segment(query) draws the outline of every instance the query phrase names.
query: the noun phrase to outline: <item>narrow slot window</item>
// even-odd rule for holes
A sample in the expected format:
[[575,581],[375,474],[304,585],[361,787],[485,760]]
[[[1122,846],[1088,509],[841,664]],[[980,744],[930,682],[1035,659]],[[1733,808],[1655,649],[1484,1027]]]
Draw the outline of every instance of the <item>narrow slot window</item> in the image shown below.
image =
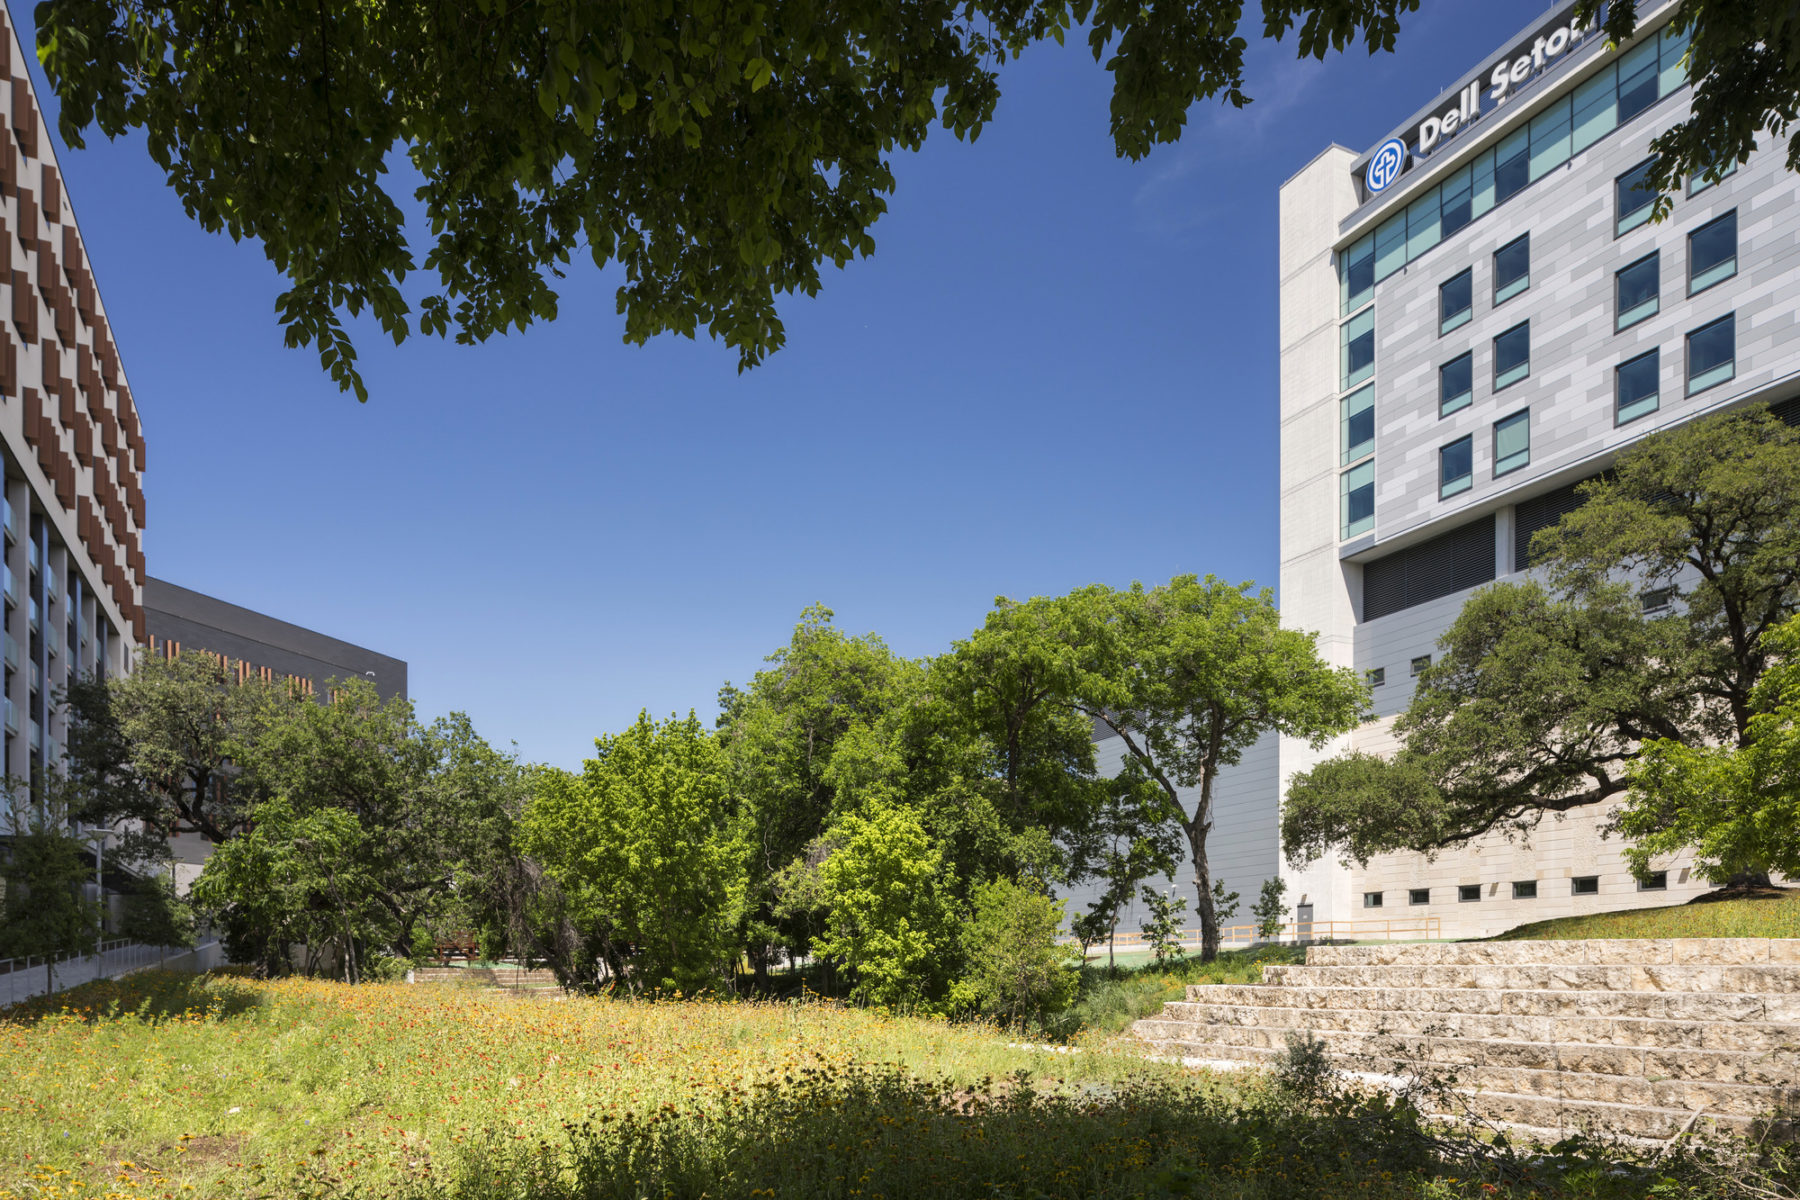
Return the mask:
[[1538,892],[1538,883],[1534,881],[1513,881],[1512,886],[1512,898],[1517,899],[1536,899]]
[[1576,895],[1597,895],[1599,891],[1599,881],[1598,876],[1583,876],[1571,878],[1571,894]]
[[1374,234],[1368,234],[1346,250],[1340,260],[1341,286],[1341,312],[1345,315],[1355,311],[1372,299],[1374,283]]
[[1458,896],[1459,902],[1479,902],[1481,898],[1481,885],[1458,885]]
[[1409,905],[1427,905],[1430,900],[1430,888],[1425,888],[1409,889]]

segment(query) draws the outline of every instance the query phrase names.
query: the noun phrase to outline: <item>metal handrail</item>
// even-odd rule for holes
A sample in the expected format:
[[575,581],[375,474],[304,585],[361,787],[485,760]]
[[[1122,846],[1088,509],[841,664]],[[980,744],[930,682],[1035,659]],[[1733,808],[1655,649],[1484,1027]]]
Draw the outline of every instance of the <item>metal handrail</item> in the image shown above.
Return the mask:
[[37,967],[41,968],[48,963],[56,963],[77,959],[84,959],[96,953],[102,956],[110,952],[137,944],[128,939],[121,938],[101,942],[91,951],[66,951],[54,956],[31,955],[0,959],[0,975]]
[[[1298,942],[1328,940],[1395,940],[1400,938],[1434,940],[1441,936],[1441,918],[1434,916],[1373,921],[1345,921],[1323,920],[1285,923],[1275,935],[1263,938],[1257,925],[1236,925],[1219,928],[1221,946],[1261,942]],[[1148,936],[1140,932],[1119,931],[1107,940],[1091,944],[1090,951],[1107,948],[1141,948],[1151,944]],[[1177,941],[1182,946],[1202,944],[1202,932],[1198,927],[1179,930]],[[1066,934],[1057,939],[1064,944],[1077,944],[1074,936]]]

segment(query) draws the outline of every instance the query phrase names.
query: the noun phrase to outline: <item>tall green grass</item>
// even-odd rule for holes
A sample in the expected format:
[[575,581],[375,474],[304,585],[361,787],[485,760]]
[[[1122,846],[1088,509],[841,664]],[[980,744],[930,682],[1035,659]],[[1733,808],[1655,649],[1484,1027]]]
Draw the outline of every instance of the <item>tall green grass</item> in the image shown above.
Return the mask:
[[1491,940],[1663,939],[1672,938],[1800,938],[1800,889],[1789,889],[1783,894],[1769,894],[1758,898],[1714,901],[1561,918],[1521,925]]
[[1052,1035],[1067,1038],[1104,1039],[1124,1032],[1134,1021],[1158,1014],[1165,1002],[1184,999],[1188,984],[1223,983],[1261,983],[1263,966],[1304,962],[1304,948],[1288,946],[1267,946],[1254,949],[1222,952],[1213,963],[1202,963],[1195,957],[1176,959],[1159,966],[1155,962],[1110,970],[1102,960],[1084,965],[1076,1002],[1068,1011],[1050,1020],[1047,1029]]

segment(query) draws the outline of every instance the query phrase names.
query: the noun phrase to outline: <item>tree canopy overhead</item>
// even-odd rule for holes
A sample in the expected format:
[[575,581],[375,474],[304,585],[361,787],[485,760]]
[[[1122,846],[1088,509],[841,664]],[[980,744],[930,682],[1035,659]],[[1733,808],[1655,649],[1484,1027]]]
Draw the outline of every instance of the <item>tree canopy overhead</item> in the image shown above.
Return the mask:
[[[367,399],[342,316],[368,311],[397,342],[415,329],[472,342],[557,314],[553,282],[578,258],[624,269],[617,299],[627,342],[706,328],[751,367],[784,342],[776,296],[819,289],[821,267],[873,252],[872,229],[894,187],[892,153],[918,148],[935,125],[973,140],[996,111],[999,66],[1034,43],[1080,29],[1114,78],[1110,125],[1118,153],[1134,158],[1178,137],[1197,98],[1246,104],[1242,0],[927,0],[898,6],[873,0],[698,0],[694,3],[476,0],[456,5],[388,0],[367,3],[45,0],[36,7],[38,54],[60,100],[59,131],[73,147],[93,128],[112,138],[138,128],[188,213],[207,230],[257,240],[291,285],[276,304],[290,346],[314,344],[335,381]],[[1399,15],[1418,0],[1263,0],[1264,33],[1277,37],[1297,28],[1300,53],[1321,56],[1361,38],[1371,50],[1392,48]],[[414,194],[431,231],[428,246],[411,243],[393,168],[400,152],[422,179]],[[436,278],[416,304],[401,289],[419,269]]]

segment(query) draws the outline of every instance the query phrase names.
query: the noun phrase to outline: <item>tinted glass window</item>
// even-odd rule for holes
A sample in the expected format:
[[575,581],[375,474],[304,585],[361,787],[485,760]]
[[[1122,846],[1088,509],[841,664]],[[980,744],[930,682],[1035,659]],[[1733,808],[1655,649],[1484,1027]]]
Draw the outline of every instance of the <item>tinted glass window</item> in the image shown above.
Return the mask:
[[1621,57],[1618,66],[1618,120],[1622,123],[1631,119],[1654,104],[1658,98],[1658,46],[1656,40],[1652,38]]
[[1737,269],[1737,239],[1736,214],[1734,210],[1696,230],[1689,237],[1689,271],[1690,295],[1734,275]]
[[1341,475],[1341,504],[1344,537],[1350,537],[1371,528],[1374,509],[1374,467],[1372,461],[1360,464]]
[[1341,400],[1342,415],[1341,460],[1345,465],[1373,452],[1375,431],[1374,384],[1369,384]]
[[1529,266],[1530,260],[1529,239],[1528,235],[1514,240],[1494,253],[1495,302],[1499,304],[1529,287]]
[[1466,491],[1472,485],[1472,437],[1466,436],[1440,448],[1440,499]]
[[1657,194],[1648,181],[1652,161],[1648,160],[1617,178],[1615,183],[1616,199],[1616,231],[1621,234],[1644,223],[1649,219]]
[[1374,349],[1374,311],[1371,307],[1343,324],[1341,333],[1343,379],[1342,387],[1347,388],[1369,377],[1373,371]]
[[1530,461],[1529,412],[1523,411],[1502,419],[1494,424],[1494,475],[1499,476],[1527,465]]
[[1446,333],[1468,322],[1472,312],[1472,269],[1466,269],[1440,286],[1440,333]]
[[1616,371],[1616,420],[1622,424],[1656,411],[1659,405],[1659,352],[1653,350],[1619,365]]
[[1530,182],[1529,129],[1524,127],[1501,143],[1497,150],[1494,173],[1496,202],[1503,202],[1523,189]]
[[1494,356],[1495,388],[1502,388],[1525,378],[1529,373],[1530,345],[1529,326],[1526,322],[1501,334],[1494,339]]
[[1688,395],[1732,378],[1735,372],[1735,316],[1729,316],[1692,332],[1687,336],[1687,359]]
[[1440,366],[1440,417],[1468,406],[1472,397],[1472,353],[1466,353]]
[[1652,254],[1624,268],[1616,273],[1616,329],[1623,329],[1656,313],[1659,307],[1659,287],[1660,263],[1658,254]]

